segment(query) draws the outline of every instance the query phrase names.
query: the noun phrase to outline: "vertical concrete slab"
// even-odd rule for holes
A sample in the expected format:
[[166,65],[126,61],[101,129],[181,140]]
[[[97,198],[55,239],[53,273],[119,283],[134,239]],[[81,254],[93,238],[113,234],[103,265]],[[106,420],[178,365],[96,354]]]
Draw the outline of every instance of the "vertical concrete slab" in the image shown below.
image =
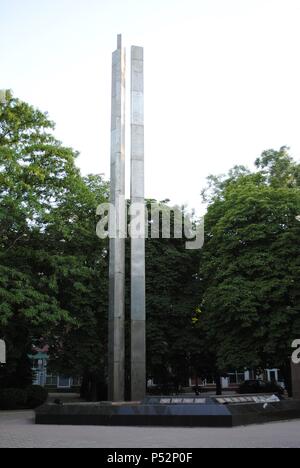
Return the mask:
[[[142,400],[145,396],[146,390],[146,341],[145,322],[146,318],[145,305],[145,224],[141,221],[139,231],[132,232],[131,239],[131,399],[134,401]],[[131,205],[135,205],[137,208],[131,219],[140,215],[141,220],[145,220],[144,193],[144,55],[143,48],[134,46],[131,49]]]
[[125,51],[122,47],[122,36],[118,35],[118,47],[112,57],[112,96],[111,119],[111,185],[110,202],[115,208],[113,213],[111,210],[109,223],[110,237],[109,284],[109,299],[108,374],[108,400],[113,401],[124,401],[125,397],[125,329],[124,325],[125,317],[125,205],[125,70]]
[[4,340],[0,340],[0,364],[6,364],[6,344]]

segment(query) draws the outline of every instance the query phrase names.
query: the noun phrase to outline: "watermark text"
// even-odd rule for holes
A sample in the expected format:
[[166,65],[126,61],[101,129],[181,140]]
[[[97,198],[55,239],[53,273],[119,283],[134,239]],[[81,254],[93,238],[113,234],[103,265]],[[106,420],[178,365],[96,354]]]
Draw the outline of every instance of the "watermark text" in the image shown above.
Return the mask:
[[152,202],[150,206],[143,203],[131,203],[128,208],[125,197],[121,196],[113,203],[106,203],[99,205],[96,212],[100,219],[97,225],[96,231],[97,235],[100,239],[125,239],[129,237],[133,239],[185,239],[185,248],[189,250],[197,250],[202,248],[204,244],[204,218],[195,220],[192,215],[177,207],[169,207],[166,205]]

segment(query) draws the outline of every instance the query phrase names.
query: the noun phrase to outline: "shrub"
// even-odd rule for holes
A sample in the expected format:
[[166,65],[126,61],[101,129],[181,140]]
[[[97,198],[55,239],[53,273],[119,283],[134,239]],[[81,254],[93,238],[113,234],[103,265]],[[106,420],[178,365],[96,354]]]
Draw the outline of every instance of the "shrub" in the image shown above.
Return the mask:
[[178,395],[178,389],[175,385],[171,384],[164,384],[162,385],[157,385],[154,387],[148,387],[147,392],[147,394],[152,395],[158,395],[171,396]]
[[0,390],[0,409],[2,410],[6,410],[25,409],[27,406],[27,392],[26,390],[11,388],[13,389],[6,389]]
[[48,392],[44,387],[38,386],[31,386],[26,389],[27,394],[27,408],[33,409],[44,404],[47,400],[48,396]]
[[29,409],[33,409],[40,406],[46,402],[48,397],[48,393],[46,389],[42,387],[38,386],[29,386],[26,390],[13,388],[0,390],[0,410],[6,410]]

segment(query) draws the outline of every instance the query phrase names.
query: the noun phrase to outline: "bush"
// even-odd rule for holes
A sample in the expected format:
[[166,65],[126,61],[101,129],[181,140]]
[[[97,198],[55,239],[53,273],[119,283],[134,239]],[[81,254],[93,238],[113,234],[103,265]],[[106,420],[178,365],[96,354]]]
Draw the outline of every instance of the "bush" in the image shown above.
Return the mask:
[[47,400],[48,396],[48,392],[44,387],[38,386],[31,386],[27,388],[27,408],[33,409],[44,404]]
[[29,409],[34,409],[40,406],[46,402],[48,397],[48,393],[46,389],[42,387],[38,386],[29,386],[26,390],[13,388],[0,390],[0,410],[6,410]]
[[3,410],[8,410],[25,409],[27,406],[27,392],[26,390],[11,388],[13,389],[6,389],[0,390],[0,409]]
[[161,395],[167,396],[171,396],[178,395],[179,391],[178,392],[178,387],[172,384],[163,384],[161,385],[157,385],[154,387],[148,387],[147,392],[147,394],[152,395],[156,395],[163,396]]

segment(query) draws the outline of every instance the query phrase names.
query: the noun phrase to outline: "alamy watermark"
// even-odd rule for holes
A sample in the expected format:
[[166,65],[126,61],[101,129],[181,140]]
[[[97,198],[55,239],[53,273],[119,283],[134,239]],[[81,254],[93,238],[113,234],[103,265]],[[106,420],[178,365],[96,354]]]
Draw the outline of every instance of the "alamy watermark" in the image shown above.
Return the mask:
[[300,364],[300,339],[295,339],[292,344],[292,348],[295,349],[295,350],[292,355],[292,362],[297,365]]
[[128,207],[125,199],[122,195],[115,203],[105,203],[98,206],[96,215],[101,216],[96,229],[97,235],[100,239],[104,239],[108,237],[111,239],[125,239],[129,237],[133,239],[145,239],[149,238],[154,239],[186,239],[185,248],[191,250],[201,249],[204,244],[204,218],[194,220],[192,215],[177,207],[169,207],[165,205],[154,203],[146,206],[145,203],[133,203]]
[[[133,203],[128,207],[124,196],[119,196],[115,203],[108,203],[100,204],[97,209],[97,215],[100,216],[96,231],[97,235],[100,239],[105,239],[108,237],[111,239],[125,239],[129,237],[136,239],[145,239],[149,238],[154,239],[169,239],[173,238],[186,240],[186,249],[191,250],[201,249],[204,244],[204,217],[194,220],[193,215],[177,207],[169,207],[165,204],[153,203],[146,206],[145,203]],[[295,218],[300,222],[300,215]]]

